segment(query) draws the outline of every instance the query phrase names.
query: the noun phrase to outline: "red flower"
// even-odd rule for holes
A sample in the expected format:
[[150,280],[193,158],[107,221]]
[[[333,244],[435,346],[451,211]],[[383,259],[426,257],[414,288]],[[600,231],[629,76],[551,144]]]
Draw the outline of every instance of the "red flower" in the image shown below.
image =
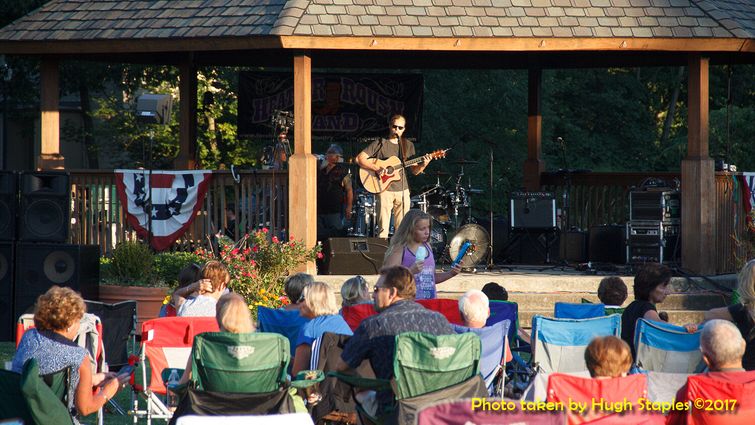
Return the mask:
[[289,238],[290,241],[294,241],[295,237],[294,239],[294,236],[290,236],[290,240]]
[[275,236],[272,237],[272,242],[277,244],[278,242],[279,244],[279,239]]
[[265,227],[264,227],[260,230],[262,230],[262,232],[266,234],[267,232],[268,234],[268,229]]
[[318,252],[317,254],[317,258],[319,259],[323,259],[324,257],[323,253],[322,252]]
[[249,255],[251,251],[249,248],[245,248],[243,251],[244,256],[245,255]]
[[259,251],[259,247],[256,245],[252,247],[252,251],[255,253],[257,253]]
[[240,249],[236,248],[231,251],[231,255],[235,256],[238,255],[239,251],[239,250]]

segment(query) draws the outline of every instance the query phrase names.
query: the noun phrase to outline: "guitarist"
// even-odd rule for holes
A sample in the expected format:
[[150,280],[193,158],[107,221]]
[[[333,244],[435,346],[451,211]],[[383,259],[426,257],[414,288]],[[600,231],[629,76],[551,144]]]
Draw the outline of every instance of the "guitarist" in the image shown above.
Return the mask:
[[[389,121],[388,138],[382,138],[373,142],[357,155],[356,161],[359,166],[368,171],[381,175],[386,171],[382,168],[369,159],[385,160],[395,155],[403,161],[415,155],[415,148],[412,142],[403,137],[406,126],[406,119],[400,115],[393,115]],[[382,238],[387,238],[389,234],[390,220],[392,213],[394,221],[394,228],[398,228],[402,219],[411,206],[409,187],[403,169],[400,169],[400,180],[391,182],[387,189],[378,194],[379,213],[377,218],[378,236]],[[423,161],[411,167],[412,174],[416,175],[422,172],[427,166],[431,160],[430,156],[426,155]]]

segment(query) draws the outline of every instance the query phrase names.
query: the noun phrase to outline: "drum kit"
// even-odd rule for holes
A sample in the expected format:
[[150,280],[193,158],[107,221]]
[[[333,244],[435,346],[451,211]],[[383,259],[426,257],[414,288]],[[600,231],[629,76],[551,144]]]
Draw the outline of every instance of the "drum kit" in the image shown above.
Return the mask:
[[[467,249],[459,263],[463,269],[470,269],[486,258],[490,242],[490,236],[485,228],[475,223],[472,213],[472,195],[481,195],[485,191],[462,184],[465,165],[476,165],[478,161],[462,160],[451,162],[461,167],[453,186],[448,187],[441,183],[441,177],[450,175],[444,171],[435,171],[436,181],[435,185],[422,188],[419,193],[411,197],[411,208],[419,209],[432,216],[431,234],[428,242],[432,248],[436,262],[450,262],[456,259],[464,242],[471,242],[471,249]],[[348,236],[367,237],[376,236],[377,207],[375,195],[359,188],[355,193],[355,202],[352,221]]]

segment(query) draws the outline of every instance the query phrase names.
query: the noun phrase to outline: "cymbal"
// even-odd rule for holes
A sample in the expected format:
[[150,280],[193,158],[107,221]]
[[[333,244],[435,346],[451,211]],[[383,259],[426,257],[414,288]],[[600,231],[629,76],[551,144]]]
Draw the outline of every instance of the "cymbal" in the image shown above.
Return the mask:
[[441,170],[437,170],[429,172],[426,174],[430,174],[436,176],[445,176],[449,175],[449,173],[445,171]]
[[474,160],[458,159],[460,160],[452,161],[453,164],[462,165],[467,165],[478,164],[479,162]]

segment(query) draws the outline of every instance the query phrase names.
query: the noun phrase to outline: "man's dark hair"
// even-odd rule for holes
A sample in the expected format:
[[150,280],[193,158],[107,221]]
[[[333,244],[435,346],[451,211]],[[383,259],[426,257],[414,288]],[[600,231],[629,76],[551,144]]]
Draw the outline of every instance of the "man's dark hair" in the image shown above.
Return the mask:
[[407,267],[401,266],[394,266],[390,267],[385,267],[380,270],[380,274],[384,276],[383,284],[385,287],[396,288],[398,296],[405,299],[414,299],[416,295],[416,286],[414,277]]
[[619,276],[610,276],[602,279],[599,285],[597,293],[599,299],[603,304],[610,305],[621,306],[627,298],[627,286]]
[[489,282],[483,286],[482,291],[488,298],[491,301],[508,301],[508,294],[506,289],[502,286],[494,282]]
[[651,292],[658,286],[669,282],[672,276],[671,270],[666,266],[656,263],[649,263],[640,267],[635,275],[633,287],[634,295],[636,300],[648,301]]

